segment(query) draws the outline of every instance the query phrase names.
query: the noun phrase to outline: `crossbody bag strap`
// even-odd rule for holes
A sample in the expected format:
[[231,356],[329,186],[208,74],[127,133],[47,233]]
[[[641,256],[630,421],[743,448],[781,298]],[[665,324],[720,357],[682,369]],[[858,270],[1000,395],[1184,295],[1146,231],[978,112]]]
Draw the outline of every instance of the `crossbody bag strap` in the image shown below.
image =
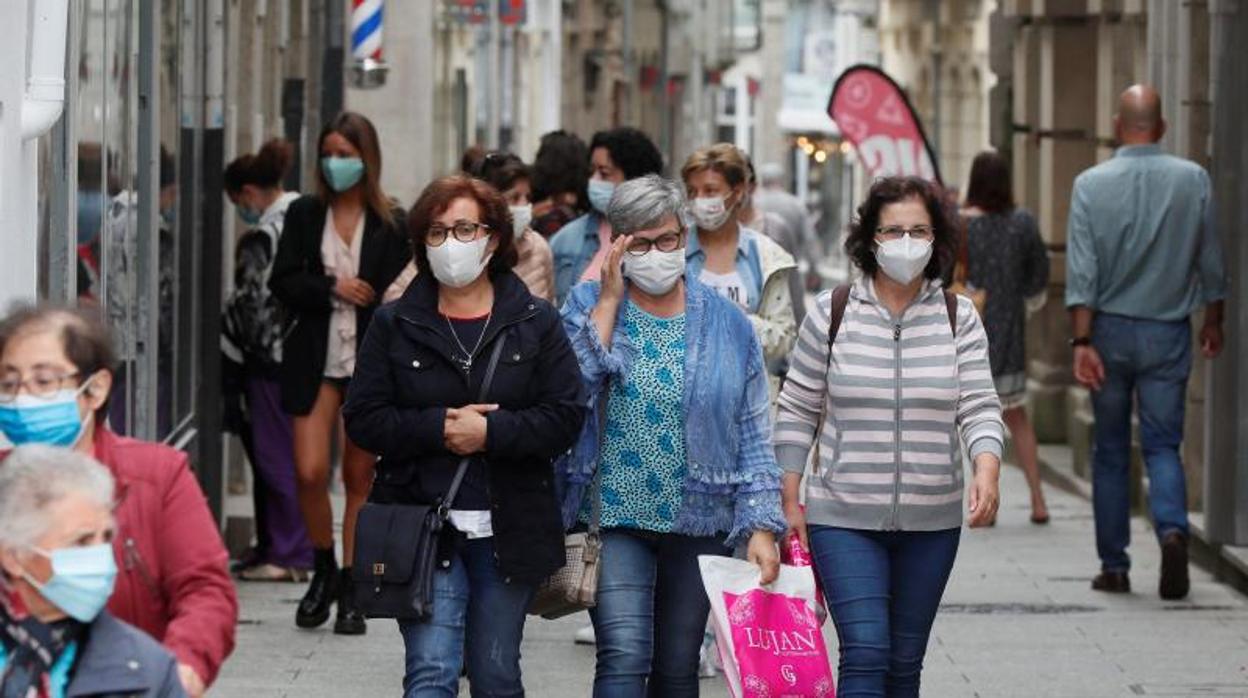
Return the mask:
[[[498,364],[506,337],[506,333],[501,333],[493,346],[486,372],[481,383],[478,400],[478,404],[485,404],[488,396],[488,391],[490,387]],[[449,512],[474,456],[466,456],[460,462],[447,494],[439,508],[439,514],[444,520],[449,518]]]

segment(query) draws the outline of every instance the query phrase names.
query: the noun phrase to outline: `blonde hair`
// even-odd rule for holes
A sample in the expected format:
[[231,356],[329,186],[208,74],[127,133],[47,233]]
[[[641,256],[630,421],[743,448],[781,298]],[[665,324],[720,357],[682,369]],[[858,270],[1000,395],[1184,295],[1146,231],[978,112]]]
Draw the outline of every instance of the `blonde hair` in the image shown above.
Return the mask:
[[722,176],[732,188],[747,184],[749,180],[749,166],[746,156],[735,146],[729,143],[720,143],[697,150],[689,156],[681,171],[682,180],[687,184],[692,175],[708,170],[716,172]]

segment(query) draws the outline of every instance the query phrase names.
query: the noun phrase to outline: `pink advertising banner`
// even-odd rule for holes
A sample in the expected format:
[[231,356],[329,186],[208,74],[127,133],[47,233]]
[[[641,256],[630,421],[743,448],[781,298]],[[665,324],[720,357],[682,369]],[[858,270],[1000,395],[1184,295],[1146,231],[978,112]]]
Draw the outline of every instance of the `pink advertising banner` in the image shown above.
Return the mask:
[[838,78],[829,101],[828,112],[845,138],[854,146],[870,178],[894,175],[913,175],[940,183],[941,177],[935,158],[918,118],[905,94],[891,78],[875,66],[857,65],[848,69]]

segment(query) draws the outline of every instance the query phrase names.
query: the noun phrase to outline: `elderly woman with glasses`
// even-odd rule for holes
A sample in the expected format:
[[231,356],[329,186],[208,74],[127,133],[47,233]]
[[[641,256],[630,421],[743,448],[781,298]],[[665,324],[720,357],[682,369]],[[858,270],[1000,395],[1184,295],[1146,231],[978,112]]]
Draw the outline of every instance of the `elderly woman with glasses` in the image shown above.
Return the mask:
[[116,525],[113,517],[114,481],[107,468],[87,456],[67,449],[32,444],[15,449],[0,466],[0,694],[7,696],[107,696],[184,697],[174,657],[149,636],[113,617],[106,609],[118,570],[111,547]]
[[116,365],[111,336],[97,315],[84,310],[50,306],[18,306],[0,321],[0,429],[12,445],[40,444],[69,448],[104,463],[117,483],[116,533],[111,543],[119,571],[108,610],[162,642],[178,658],[178,673],[188,694],[202,696],[233,649],[238,609],[236,593],[227,568],[228,555],[205,498],[191,470],[187,454],[160,443],[141,441],[116,434],[106,424]]
[[[777,459],[785,470],[784,505],[794,535],[809,543],[840,641],[839,696],[917,696],[928,637],[956,556],[963,519],[962,442],[970,450],[974,475],[969,490],[969,525],[984,526],[994,519],[998,504],[998,478],[1003,441],[1001,410],[989,366],[987,336],[971,301],[942,289],[940,274],[952,265],[956,250],[955,228],[936,188],[922,179],[894,177],[876,180],[850,228],[845,249],[864,276],[854,285],[823,293],[802,325],[779,402],[775,440]],[[805,514],[799,502],[809,451],[818,442],[813,473],[805,478]]]
[[[473,695],[522,695],[519,650],[526,613],[538,583],[564,564],[563,531],[553,487],[552,459],[572,445],[585,415],[575,359],[553,305],[534,297],[512,270],[517,260],[512,219],[504,199],[492,186],[471,177],[451,176],[430,183],[413,207],[407,222],[420,273],[398,301],[380,307],[365,337],[344,410],[347,432],[358,445],[380,455],[371,501],[432,504],[447,495],[463,458],[472,458],[456,497],[447,503],[451,514],[434,576],[432,618],[426,622],[399,621],[406,648],[405,694],[409,696],[456,695],[461,667],[465,665]],[[480,390],[497,359],[484,400]]]
[[737,544],[747,544],[749,559],[760,566],[763,584],[779,573],[775,534],[786,528],[780,506],[780,472],[771,449],[767,375],[762,350],[748,318],[735,305],[685,272],[687,230],[681,186],[651,174],[619,185],[605,211],[614,237],[598,280],[574,287],[563,310],[564,325],[580,363],[582,381],[593,410],[574,449],[556,464],[564,495],[564,521],[570,527],[598,518],[604,543],[596,607],[591,611],[598,647],[594,696],[697,696],[697,665],[710,604],[699,580],[698,555],[728,555]]

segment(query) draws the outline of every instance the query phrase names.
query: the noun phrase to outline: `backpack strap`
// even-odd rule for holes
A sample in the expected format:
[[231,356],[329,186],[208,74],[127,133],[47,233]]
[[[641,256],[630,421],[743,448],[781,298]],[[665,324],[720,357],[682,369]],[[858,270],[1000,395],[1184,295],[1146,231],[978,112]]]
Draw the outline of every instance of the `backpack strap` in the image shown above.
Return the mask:
[[957,319],[958,297],[954,292],[947,289],[943,290],[945,298],[947,313],[951,331],[956,340],[957,335]]
[[831,300],[828,335],[828,358],[830,362],[832,346],[839,332],[847,306],[851,287],[848,283],[836,287],[831,294]]

